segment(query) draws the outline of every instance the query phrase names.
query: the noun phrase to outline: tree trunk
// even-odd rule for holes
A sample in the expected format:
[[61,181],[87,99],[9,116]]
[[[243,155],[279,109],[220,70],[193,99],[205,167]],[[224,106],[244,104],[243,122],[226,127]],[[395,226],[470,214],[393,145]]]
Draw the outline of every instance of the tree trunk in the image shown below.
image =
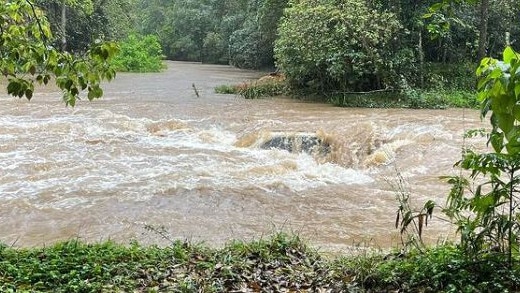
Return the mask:
[[423,40],[422,34],[422,30],[419,30],[418,41],[418,52],[419,62],[420,80],[420,84],[421,88],[424,88],[424,61],[425,57],[424,54],[423,43],[422,38]]
[[62,4],[61,15],[61,25],[62,33],[61,40],[62,50],[66,52],[67,46],[66,27],[67,23],[66,6],[65,1],[64,0]]
[[477,57],[479,61],[487,55],[487,51],[488,31],[489,8],[489,0],[481,0],[480,7],[480,15],[479,36],[478,53]]

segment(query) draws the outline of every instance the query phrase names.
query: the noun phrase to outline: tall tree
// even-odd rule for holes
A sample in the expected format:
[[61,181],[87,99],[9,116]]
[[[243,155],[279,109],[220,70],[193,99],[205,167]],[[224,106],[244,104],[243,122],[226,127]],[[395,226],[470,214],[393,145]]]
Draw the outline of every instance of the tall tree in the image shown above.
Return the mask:
[[[38,0],[37,3],[42,6],[45,10],[51,14],[51,24],[53,24],[54,30],[58,32],[60,46],[63,51],[68,50],[68,15],[70,12],[70,10],[78,10],[87,15],[90,15],[93,11],[93,4],[92,0]],[[52,15],[56,15],[53,18]]]
[[479,33],[478,50],[477,59],[480,60],[487,55],[488,33],[489,10],[489,0],[480,0],[480,16]]

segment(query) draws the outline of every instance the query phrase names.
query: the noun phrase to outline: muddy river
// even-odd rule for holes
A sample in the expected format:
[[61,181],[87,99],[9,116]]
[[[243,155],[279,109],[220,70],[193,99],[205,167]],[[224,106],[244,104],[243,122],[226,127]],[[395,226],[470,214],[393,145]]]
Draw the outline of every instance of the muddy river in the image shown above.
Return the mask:
[[[390,247],[399,244],[400,239],[394,223],[397,206],[395,184],[398,172],[403,176],[414,203],[419,207],[427,198],[443,205],[449,186],[439,180],[439,176],[456,174],[453,163],[459,159],[463,145],[483,145],[483,139],[463,141],[463,131],[484,126],[475,110],[348,109],[281,98],[245,100],[237,96],[214,94],[215,85],[239,83],[259,76],[258,72],[241,70],[226,66],[204,65],[192,63],[168,62],[168,71],[155,74],[119,74],[116,80],[104,86],[105,98],[92,102],[80,101],[75,108],[65,107],[58,92],[52,88],[41,89],[30,102],[7,96],[3,88],[0,95],[0,242],[19,246],[47,245],[56,241],[77,238],[87,241],[115,240],[124,243],[134,240],[147,244],[167,244],[158,234],[146,228],[163,229],[173,239],[186,239],[218,246],[231,239],[257,239],[278,231],[297,232],[322,250],[342,250],[354,246]],[[330,144],[329,152],[321,156],[306,153],[258,147],[274,135],[290,135],[300,133],[313,134]],[[433,218],[424,235],[431,242],[441,241],[454,231],[441,218]],[[193,85],[199,90],[200,98],[195,95]]]

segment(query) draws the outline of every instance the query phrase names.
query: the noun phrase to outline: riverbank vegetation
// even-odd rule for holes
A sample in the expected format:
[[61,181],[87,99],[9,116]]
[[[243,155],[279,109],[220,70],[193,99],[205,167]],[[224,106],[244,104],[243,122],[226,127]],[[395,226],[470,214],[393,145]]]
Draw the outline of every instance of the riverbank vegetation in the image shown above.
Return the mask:
[[[181,4],[167,4],[165,11],[154,8],[160,1],[147,2],[138,28],[144,33],[157,33],[168,58],[213,63],[223,63],[245,68],[275,69],[285,76],[285,95],[333,103],[342,106],[347,106],[441,108],[449,106],[475,106],[470,97],[475,92],[476,79],[474,73],[480,59],[486,56],[498,57],[506,45],[517,46],[520,32],[515,24],[519,19],[519,8],[515,1],[411,1],[319,0],[276,0],[254,1],[242,0],[217,2],[196,0],[186,0]],[[197,28],[185,34],[187,26]],[[257,91],[255,83],[247,93]],[[247,97],[263,96],[254,94]]]
[[520,289],[520,266],[516,263],[510,268],[491,256],[476,263],[468,260],[462,251],[454,246],[441,246],[418,252],[399,253],[365,252],[357,256],[325,256],[309,246],[296,235],[276,234],[269,238],[247,242],[234,241],[219,249],[183,241],[175,241],[167,247],[141,246],[135,243],[126,246],[110,242],[87,244],[74,240],[43,248],[17,249],[0,246],[0,291],[5,292],[29,291],[34,292],[392,292],[497,292],[516,291]]
[[111,62],[117,71],[124,72],[158,72],[165,69],[166,65],[162,62],[163,56],[161,47],[156,36],[150,35],[144,36],[131,34],[124,40],[120,42],[120,49]]
[[[232,65],[238,67],[273,71],[286,77],[283,86],[257,86],[241,87],[243,93],[249,98],[281,93],[290,96],[334,103],[339,106],[441,108],[455,106],[474,106],[468,97],[475,92],[476,80],[473,73],[484,56],[498,57],[507,44],[519,50],[520,29],[516,24],[520,19],[520,8],[514,0],[450,1],[431,0],[427,1],[307,0],[232,0],[224,1],[202,0],[166,1],[158,0],[118,0],[114,1],[92,0],[73,1],[39,0],[32,1],[22,0],[16,2],[29,3],[45,12],[49,23],[46,45],[77,56],[86,53],[90,44],[99,40],[116,42],[123,49],[114,65],[120,70],[142,72],[160,70],[162,63],[156,61],[161,58]],[[26,17],[33,19],[37,15],[28,13]],[[24,92],[31,93],[21,83]],[[37,39],[41,33],[30,36]],[[96,88],[95,93],[103,93]],[[136,40],[148,40],[141,43]]]
[[[468,97],[475,92],[476,79],[473,73],[481,59],[487,56],[498,57],[507,44],[519,50],[520,28],[516,25],[520,20],[520,8],[514,0],[452,1],[431,0],[427,1],[305,0],[233,0],[223,1],[201,0],[166,1],[158,0],[122,0],[112,1],[92,0],[72,1],[38,0],[34,3],[46,12],[51,30],[56,34],[51,40],[54,47],[71,52],[84,52],[88,45],[99,39],[114,41],[125,47],[133,36],[156,37],[160,50],[154,44],[153,58],[163,56],[167,59],[234,65],[238,67],[274,71],[285,76],[283,91],[285,95],[333,103],[340,106],[440,108],[456,106],[474,106]],[[157,70],[157,66],[147,66],[148,62],[127,62],[139,67],[131,70],[119,61],[118,69],[142,72]],[[259,88],[253,86],[242,91],[250,98],[268,94],[263,83]],[[123,50],[130,55],[140,48],[139,56],[148,53],[148,45],[134,43],[132,50]]]

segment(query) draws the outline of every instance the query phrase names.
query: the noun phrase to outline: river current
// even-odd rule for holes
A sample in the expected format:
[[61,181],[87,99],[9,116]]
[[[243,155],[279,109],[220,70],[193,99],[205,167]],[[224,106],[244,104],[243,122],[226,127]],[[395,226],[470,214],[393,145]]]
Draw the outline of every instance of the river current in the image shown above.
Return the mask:
[[[282,98],[246,100],[236,96],[215,94],[213,88],[217,85],[238,83],[258,77],[261,73],[222,66],[168,61],[168,71],[152,74],[119,74],[115,80],[104,85],[105,97],[92,102],[81,101],[73,108],[63,105],[59,91],[51,87],[40,89],[31,102],[10,97],[1,89],[0,100],[0,241],[14,246],[40,246],[71,238],[89,241],[113,240],[124,243],[135,240],[145,244],[167,244],[166,240],[146,227],[164,231],[173,239],[186,239],[218,246],[232,239],[257,239],[278,231],[296,232],[323,250],[342,250],[354,246],[391,247],[401,242],[394,224],[397,209],[396,192],[397,173],[402,175],[414,206],[420,207],[429,198],[442,205],[450,187],[438,177],[459,173],[452,165],[460,158],[462,146],[483,146],[484,139],[462,140],[465,130],[485,127],[476,110],[349,109]],[[266,138],[275,134],[289,135],[295,133],[311,133],[327,141],[332,150],[324,157],[278,149],[263,149],[258,147]],[[439,210],[423,233],[429,242],[442,241],[454,231],[442,218]],[[199,90],[200,97],[195,96],[193,85]]]

